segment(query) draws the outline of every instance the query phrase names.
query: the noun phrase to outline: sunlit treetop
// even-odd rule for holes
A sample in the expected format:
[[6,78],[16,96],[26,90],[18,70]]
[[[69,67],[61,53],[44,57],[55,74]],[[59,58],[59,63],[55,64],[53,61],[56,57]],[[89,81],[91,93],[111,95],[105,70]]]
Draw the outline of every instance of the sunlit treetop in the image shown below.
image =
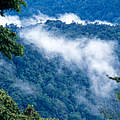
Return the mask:
[[4,15],[4,11],[7,10],[13,11],[11,10],[13,10],[17,12],[21,12],[22,8],[27,6],[26,2],[23,0],[0,0],[0,15],[4,16],[2,15]]

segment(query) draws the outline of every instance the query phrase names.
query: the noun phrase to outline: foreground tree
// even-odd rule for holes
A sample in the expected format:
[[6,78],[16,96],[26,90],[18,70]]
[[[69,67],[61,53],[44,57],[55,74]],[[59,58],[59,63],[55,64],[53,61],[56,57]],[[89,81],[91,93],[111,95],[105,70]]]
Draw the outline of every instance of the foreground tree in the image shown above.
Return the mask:
[[22,7],[26,7],[27,5],[25,1],[23,0],[0,0],[0,13],[3,17],[4,16],[4,12],[5,10],[9,10],[12,11],[13,10],[17,12],[21,12],[22,8]]
[[106,75],[109,79],[116,81],[118,84],[120,81],[120,77],[113,77]]
[[12,32],[7,28],[5,28],[2,26],[0,26],[0,51],[3,55],[7,56],[11,61],[12,59],[12,54],[14,54],[16,56],[23,56],[24,55],[23,46],[20,44],[16,43],[16,41],[14,41],[18,38],[17,37],[16,33]]
[[25,110],[21,111],[19,109],[17,105],[12,99],[4,90],[0,90],[0,120],[57,120],[59,119],[46,118],[48,119],[40,118],[40,115],[35,111],[33,106],[32,105],[28,105],[28,106]]
[[[9,29],[2,26],[0,26],[0,51],[3,55],[7,56],[11,61],[12,59],[12,55],[14,54],[16,56],[23,56],[24,54],[23,46],[21,44],[17,43],[16,42],[17,37],[16,33],[13,32],[9,30]],[[4,12],[7,10],[19,12],[21,12],[22,8],[22,7],[26,7],[27,5],[25,1],[23,0],[0,0],[0,15],[3,16],[4,16]]]

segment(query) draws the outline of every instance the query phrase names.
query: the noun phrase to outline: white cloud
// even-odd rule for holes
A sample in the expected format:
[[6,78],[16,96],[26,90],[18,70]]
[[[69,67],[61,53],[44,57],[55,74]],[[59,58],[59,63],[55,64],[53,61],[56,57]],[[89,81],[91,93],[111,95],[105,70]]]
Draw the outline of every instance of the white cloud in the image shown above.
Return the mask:
[[59,20],[66,23],[66,24],[70,24],[74,22],[74,23],[79,24],[86,25],[87,23],[91,24],[95,24],[95,23],[99,24],[103,24],[110,25],[110,26],[115,25],[109,22],[105,21],[96,20],[92,22],[87,20],[81,20],[79,16],[75,15],[74,13],[70,13],[60,14],[56,17],[50,17],[46,15],[41,13],[40,11],[38,15],[33,15],[33,17],[29,19],[23,19],[23,21],[26,20],[24,21],[28,21],[27,22],[23,22],[23,24],[26,23],[28,23],[27,26],[31,24],[44,23],[48,20]]
[[41,13],[40,11],[38,15],[33,15],[32,17],[28,18],[24,18],[20,19],[19,16],[6,16],[4,17],[0,16],[0,25],[6,26],[4,25],[8,24],[6,25],[13,24],[14,24],[18,26],[19,27],[23,26],[22,27],[33,25],[40,23],[41,23],[41,24],[46,22],[48,20],[59,20],[66,23],[66,24],[70,24],[74,22],[74,23],[79,24],[86,25],[87,23],[91,24],[95,24],[95,23],[99,24],[103,24],[110,25],[110,26],[115,25],[111,23],[106,21],[94,20],[96,21],[91,22],[87,20],[85,21],[86,20],[81,20],[80,17],[79,17],[76,15],[72,13],[67,13],[58,15],[58,17],[50,17],[46,15]]
[[96,20],[92,22],[88,20],[84,21],[86,20],[81,20],[80,17],[79,17],[76,15],[72,13],[64,13],[66,14],[61,15],[63,14],[59,15],[58,20],[59,20],[66,23],[67,24],[75,23],[78,24],[86,25],[87,23],[90,24],[95,24],[96,23],[102,25],[100,24],[110,25],[111,26],[116,25],[109,22],[105,21]]
[[16,26],[21,27],[21,22],[18,16],[6,16],[4,17],[0,16],[0,25],[6,26],[6,23],[8,25],[13,24],[18,25]]
[[34,25],[38,23],[44,23],[48,20],[56,20],[56,18],[50,17],[46,15],[41,13],[40,11],[38,15],[33,15],[32,17],[28,18],[27,18],[22,19],[21,23],[22,21],[22,26],[27,26]]
[[107,79],[107,77],[105,77],[107,74],[112,75],[113,75],[113,76],[117,74],[115,69],[114,68],[114,62],[117,60],[115,56],[113,55],[115,55],[114,50],[114,42],[111,41],[109,42],[98,40],[94,40],[90,41],[88,45],[84,48],[85,53],[87,60],[86,58],[86,62],[88,65],[88,75],[90,79],[92,84],[92,89],[98,94],[96,95],[101,95],[105,96],[110,94],[109,93],[111,89],[112,88],[116,87],[116,82],[114,81],[110,81],[112,80]]
[[112,41],[105,41],[97,39],[94,39],[82,38],[78,40],[70,41],[63,37],[56,37],[52,34],[51,33],[44,30],[41,25],[31,29],[24,29],[20,34],[21,37],[26,39],[25,41],[35,44],[38,48],[43,48],[46,52],[47,53],[51,55],[55,53],[63,56],[63,57],[67,62],[71,62],[71,61],[77,64],[80,68],[85,67],[86,67],[88,71],[86,71],[86,73],[90,79],[91,84],[91,88],[93,92],[97,95],[104,96],[110,95],[108,94],[117,86],[115,81],[109,80],[106,76],[107,74],[112,75],[116,75],[117,73],[115,69],[114,68],[114,63],[118,61],[115,56],[114,49],[115,43]]
[[106,21],[95,20],[94,22],[90,22],[88,23],[95,24],[96,23],[102,25],[100,24],[110,25],[111,26],[116,25]]
[[66,24],[70,24],[74,22],[80,24],[85,25],[86,23],[86,22],[82,20],[76,15],[72,13],[65,13],[64,15],[60,15],[58,19],[59,20],[66,23]]

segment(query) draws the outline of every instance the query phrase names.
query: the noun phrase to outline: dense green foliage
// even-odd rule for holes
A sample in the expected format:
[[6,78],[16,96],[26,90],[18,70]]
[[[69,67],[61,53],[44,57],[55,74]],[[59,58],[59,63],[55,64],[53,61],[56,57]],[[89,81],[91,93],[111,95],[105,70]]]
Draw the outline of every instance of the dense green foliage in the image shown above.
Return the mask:
[[25,1],[23,0],[0,0],[0,13],[3,17],[4,13],[4,11],[7,10],[11,10],[12,11],[13,10],[17,12],[20,12],[21,11],[23,6],[26,7],[27,5]]
[[[2,26],[0,26],[0,51],[3,55],[7,56],[11,61],[12,59],[12,55],[14,54],[16,56],[22,56],[24,55],[23,46],[20,44],[16,43],[17,36],[16,33],[13,32],[9,30],[9,29]],[[19,12],[21,11],[23,6],[27,7],[25,6],[27,5],[26,2],[23,0],[0,0],[0,15],[3,16],[4,16],[4,11],[8,10],[13,11]]]
[[56,119],[48,119],[40,118],[40,115],[35,111],[33,106],[32,105],[28,105],[28,107],[22,111],[20,111],[16,103],[13,101],[11,97],[7,95],[7,94],[4,90],[0,90],[0,120],[58,120]]
[[[11,86],[9,86],[12,92],[9,93],[16,101],[19,105],[24,107],[28,104],[34,104],[35,107],[42,117],[53,117],[58,118],[61,120],[73,120],[73,119],[77,120],[81,119],[80,113],[76,112],[77,110],[78,112],[78,108],[74,107],[76,106],[76,102],[74,94],[75,94],[75,90],[73,84],[86,84],[87,86],[87,78],[83,75],[78,73],[82,72],[79,69],[74,72],[71,70],[69,70],[67,66],[61,65],[60,61],[63,59],[59,58],[56,58],[52,60],[49,60],[49,56],[43,55],[42,54],[42,50],[40,54],[37,50],[31,50],[31,47],[25,45],[25,56],[21,58],[15,58],[13,61],[17,69],[17,71],[16,76],[20,79],[17,84],[22,84],[20,85],[26,88],[26,90],[20,87],[11,88]],[[84,80],[80,81],[81,77]],[[61,70],[59,72],[58,68],[59,69]],[[87,113],[87,111],[84,112]]]
[[7,56],[11,61],[12,59],[12,54],[14,54],[16,56],[23,56],[24,55],[23,46],[21,44],[17,43],[16,43],[15,39],[16,41],[17,37],[16,33],[12,32],[7,28],[5,28],[2,26],[0,26],[0,51],[3,55]]
[[46,28],[47,30],[56,31],[56,35],[58,31],[59,32],[64,35],[68,38],[78,38],[85,37],[83,36],[90,38],[88,39],[95,38],[99,38],[103,40],[117,40],[119,43],[120,39],[120,25],[115,25],[111,26],[107,25],[100,25],[96,23],[97,24],[90,24],[84,25],[72,23],[73,24],[68,24],[62,23],[62,22],[58,20],[59,21],[52,21],[48,20],[46,23],[47,27]]

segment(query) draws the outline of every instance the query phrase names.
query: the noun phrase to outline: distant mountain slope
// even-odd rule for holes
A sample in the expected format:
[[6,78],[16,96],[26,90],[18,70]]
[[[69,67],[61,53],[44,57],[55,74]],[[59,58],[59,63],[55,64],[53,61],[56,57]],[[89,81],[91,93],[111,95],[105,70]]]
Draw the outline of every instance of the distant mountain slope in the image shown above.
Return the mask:
[[50,16],[56,16],[58,14],[70,13],[74,13],[80,17],[81,19],[85,20],[89,20],[93,21],[97,19],[98,20],[105,20],[111,22],[120,22],[120,1],[118,0],[58,0],[60,1],[56,0],[32,0],[28,2],[28,8],[26,9],[24,9],[23,14],[20,15],[23,16],[32,16],[34,14],[38,13],[38,11],[42,11],[41,12]]

